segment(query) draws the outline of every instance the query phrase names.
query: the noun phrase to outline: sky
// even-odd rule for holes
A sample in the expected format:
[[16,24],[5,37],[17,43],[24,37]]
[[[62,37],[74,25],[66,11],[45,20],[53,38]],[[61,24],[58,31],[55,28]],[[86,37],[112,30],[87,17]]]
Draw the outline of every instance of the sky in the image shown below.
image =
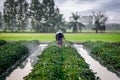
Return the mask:
[[[108,18],[107,23],[120,23],[120,0],[54,0],[55,2],[55,6],[59,8],[61,13],[64,15],[65,20],[68,20],[71,15],[77,11],[79,15],[83,16],[92,15],[92,11],[101,11],[105,12],[105,13]],[[4,1],[6,0],[0,0],[0,5],[1,3],[0,7],[0,11],[4,10],[3,9]],[[32,0],[26,0],[29,2]]]

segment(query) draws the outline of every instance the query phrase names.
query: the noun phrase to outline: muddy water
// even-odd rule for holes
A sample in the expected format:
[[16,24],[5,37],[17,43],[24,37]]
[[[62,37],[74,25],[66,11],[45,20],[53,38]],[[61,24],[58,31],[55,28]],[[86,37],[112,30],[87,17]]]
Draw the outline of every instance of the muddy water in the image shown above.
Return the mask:
[[24,77],[30,73],[33,68],[33,67],[36,63],[38,60],[37,56],[41,54],[43,50],[47,45],[48,44],[40,44],[36,51],[34,52],[27,58],[14,70],[12,71],[14,72],[10,72],[12,73],[8,76],[7,76],[6,80],[23,80],[23,76]]
[[89,54],[90,53],[86,51],[83,47],[83,45],[81,45],[75,44],[74,46],[82,57],[85,59],[86,63],[88,63],[90,67],[91,70],[92,68],[93,72],[96,72],[97,73],[96,76],[100,77],[101,80],[120,80],[120,78],[116,76],[116,74],[109,71],[104,67],[100,65],[102,64],[99,64],[99,62],[93,59]]

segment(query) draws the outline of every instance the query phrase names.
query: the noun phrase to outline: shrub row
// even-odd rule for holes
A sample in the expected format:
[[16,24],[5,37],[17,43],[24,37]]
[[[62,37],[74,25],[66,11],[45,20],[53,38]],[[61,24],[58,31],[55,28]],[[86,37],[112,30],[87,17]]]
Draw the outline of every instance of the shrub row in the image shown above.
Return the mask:
[[103,64],[109,67],[109,66],[118,71],[120,71],[120,43],[115,43],[103,42],[99,41],[95,42],[88,41],[84,43],[86,47],[90,48],[91,52],[92,55],[93,53],[94,57],[95,55],[97,60],[99,57],[100,60],[100,62],[101,60]]
[[0,40],[0,46],[5,45],[7,42],[4,40]]
[[4,72],[10,67],[14,64],[15,64],[17,60],[21,59],[22,56],[28,53],[28,48],[27,48],[21,44],[16,42],[12,43],[11,43],[1,46],[0,49],[0,75]]
[[95,78],[94,74],[89,68],[88,64],[86,64],[84,60],[77,52],[74,48],[70,47],[65,47],[59,48],[55,46],[50,46],[44,50],[41,56],[39,56],[39,60],[37,64],[35,65],[33,70],[32,71],[28,76],[24,77],[25,80],[95,80]]

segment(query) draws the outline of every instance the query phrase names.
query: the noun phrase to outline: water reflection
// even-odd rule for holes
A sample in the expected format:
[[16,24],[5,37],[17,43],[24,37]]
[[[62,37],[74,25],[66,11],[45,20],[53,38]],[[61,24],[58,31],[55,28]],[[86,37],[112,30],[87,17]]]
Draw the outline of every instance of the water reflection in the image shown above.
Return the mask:
[[37,57],[39,54],[40,56],[43,50],[47,45],[48,44],[40,44],[37,49],[36,51],[35,51],[25,60],[14,70],[13,71],[6,79],[7,80],[23,80],[23,76],[24,77],[30,73],[33,68],[33,66],[37,63],[38,59]]
[[83,45],[79,45],[75,44],[74,46],[82,57],[85,59],[86,63],[88,63],[90,65],[90,69],[94,70],[92,71],[98,74],[95,75],[99,77],[100,77],[101,80],[120,80],[120,78],[116,76],[116,74],[111,72],[106,69],[106,67],[104,67],[97,61],[93,59],[85,49],[83,49]]
[[27,59],[21,63],[18,67],[22,69],[27,65],[25,64],[29,61]]

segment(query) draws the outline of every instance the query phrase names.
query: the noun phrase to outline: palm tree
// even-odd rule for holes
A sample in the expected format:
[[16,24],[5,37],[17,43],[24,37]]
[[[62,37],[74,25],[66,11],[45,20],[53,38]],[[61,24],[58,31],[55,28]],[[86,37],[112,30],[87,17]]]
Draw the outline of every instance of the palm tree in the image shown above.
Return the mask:
[[73,12],[71,17],[73,20],[68,23],[68,27],[73,29],[71,30],[74,32],[78,32],[80,30],[81,33],[82,27],[85,27],[82,23],[78,21],[80,18],[80,17],[77,13],[77,11],[75,15]]

